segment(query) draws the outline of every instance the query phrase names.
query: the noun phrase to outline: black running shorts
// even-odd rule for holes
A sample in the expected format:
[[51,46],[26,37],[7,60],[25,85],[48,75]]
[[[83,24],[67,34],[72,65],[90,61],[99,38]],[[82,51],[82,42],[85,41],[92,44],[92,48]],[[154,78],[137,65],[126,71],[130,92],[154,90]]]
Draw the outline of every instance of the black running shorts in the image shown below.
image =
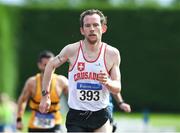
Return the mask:
[[107,108],[102,109],[98,111],[89,111],[75,110],[70,108],[67,115],[66,120],[66,124],[67,132],[92,132],[97,129],[104,125],[107,121],[109,118],[110,120],[110,115],[107,109]]

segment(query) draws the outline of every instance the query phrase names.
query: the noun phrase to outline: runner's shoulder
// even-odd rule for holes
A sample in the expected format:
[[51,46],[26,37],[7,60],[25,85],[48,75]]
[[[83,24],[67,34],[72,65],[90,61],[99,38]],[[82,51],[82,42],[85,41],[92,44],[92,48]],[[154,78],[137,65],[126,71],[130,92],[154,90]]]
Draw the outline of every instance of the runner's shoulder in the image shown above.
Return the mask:
[[117,56],[121,55],[120,54],[119,50],[116,48],[110,45],[106,44],[107,45],[106,52],[106,53],[112,57]]
[[80,46],[80,43],[79,42],[75,42],[75,43],[68,44],[65,48],[66,48],[66,52],[69,52],[67,53],[73,56],[76,54]]

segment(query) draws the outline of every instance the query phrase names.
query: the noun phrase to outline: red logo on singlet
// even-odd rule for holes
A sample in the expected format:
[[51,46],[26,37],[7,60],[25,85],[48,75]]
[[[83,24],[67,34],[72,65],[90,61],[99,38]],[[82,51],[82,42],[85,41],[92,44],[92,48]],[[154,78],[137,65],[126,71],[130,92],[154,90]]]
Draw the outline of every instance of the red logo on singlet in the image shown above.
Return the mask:
[[78,62],[78,66],[77,67],[79,71],[83,71],[85,68],[85,63],[83,62]]

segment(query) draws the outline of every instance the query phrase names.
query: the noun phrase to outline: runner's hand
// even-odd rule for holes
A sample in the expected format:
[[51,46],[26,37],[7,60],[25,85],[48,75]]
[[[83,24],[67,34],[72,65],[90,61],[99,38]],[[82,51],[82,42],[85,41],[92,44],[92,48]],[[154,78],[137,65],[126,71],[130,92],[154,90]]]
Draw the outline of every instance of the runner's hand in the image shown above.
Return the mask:
[[131,112],[131,108],[129,104],[125,103],[123,103],[119,105],[119,108],[126,112],[129,112],[127,113]]
[[16,123],[16,129],[21,130],[23,129],[23,125],[21,121],[20,121]]
[[108,76],[108,74],[100,72],[98,75],[98,81],[103,84],[106,85],[109,79]]
[[50,96],[49,94],[47,95],[42,97],[41,100],[39,107],[39,111],[42,113],[48,113],[51,103]]

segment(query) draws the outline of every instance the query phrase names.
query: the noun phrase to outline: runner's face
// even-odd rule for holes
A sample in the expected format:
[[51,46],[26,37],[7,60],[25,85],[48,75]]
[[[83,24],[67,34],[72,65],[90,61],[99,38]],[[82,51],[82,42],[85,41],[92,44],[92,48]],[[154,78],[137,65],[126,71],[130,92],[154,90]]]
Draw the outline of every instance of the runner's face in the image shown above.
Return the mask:
[[81,26],[81,34],[85,36],[85,38],[90,44],[94,44],[101,40],[102,32],[102,26],[100,20],[100,16],[97,14],[92,14],[94,15],[89,15],[85,16],[83,21],[84,23],[82,28]]
[[48,62],[51,58],[42,58],[40,62],[38,62],[38,67],[41,72],[44,73],[45,68]]

